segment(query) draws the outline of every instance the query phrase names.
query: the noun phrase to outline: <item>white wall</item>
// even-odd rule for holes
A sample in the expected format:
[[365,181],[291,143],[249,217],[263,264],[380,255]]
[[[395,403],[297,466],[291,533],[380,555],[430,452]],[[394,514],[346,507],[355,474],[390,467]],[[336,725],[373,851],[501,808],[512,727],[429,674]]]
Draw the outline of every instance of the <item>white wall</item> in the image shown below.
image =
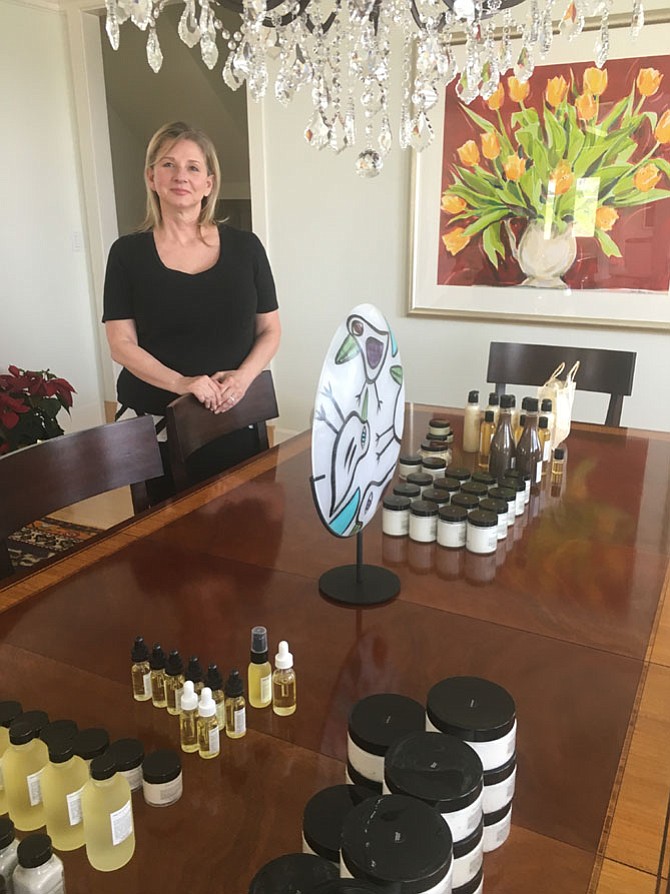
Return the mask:
[[82,428],[102,423],[101,391],[87,265],[68,60],[63,18],[59,12],[44,8],[23,6],[0,0],[0,90],[2,213],[0,217],[0,309],[0,368],[9,365],[50,370],[72,382],[77,392],[71,420],[63,412],[58,419],[66,427]]
[[[271,99],[259,104],[249,101],[250,128],[257,141],[251,145],[253,207],[264,209],[259,234],[266,240],[278,285],[284,333],[280,353],[274,365],[284,428],[302,430],[308,423],[323,356],[335,329],[354,305],[369,300],[383,310],[396,334],[404,362],[408,400],[462,406],[469,390],[476,387],[489,392],[485,382],[489,343],[494,340],[587,346],[637,351],[638,355],[633,397],[624,399],[622,425],[670,430],[670,401],[659,398],[664,382],[670,382],[670,333],[615,329],[528,325],[487,321],[478,322],[407,317],[410,198],[410,156],[395,145],[379,178],[365,182],[354,171],[356,151],[348,150],[337,157],[327,148],[319,152],[308,145],[302,135],[311,113],[307,97],[299,96],[287,110]],[[603,423],[608,397],[578,391],[575,406],[575,418]],[[436,142],[426,152],[441,152]],[[393,120],[397,122],[398,89]]]

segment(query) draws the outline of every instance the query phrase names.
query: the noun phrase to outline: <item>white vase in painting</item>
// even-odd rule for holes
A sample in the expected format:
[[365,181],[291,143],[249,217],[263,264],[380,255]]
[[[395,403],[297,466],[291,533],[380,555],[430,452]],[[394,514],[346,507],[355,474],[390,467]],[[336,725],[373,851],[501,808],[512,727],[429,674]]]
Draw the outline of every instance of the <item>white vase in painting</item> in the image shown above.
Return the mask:
[[518,243],[508,224],[506,227],[513,254],[526,277],[521,285],[539,288],[565,288],[566,285],[562,278],[576,260],[576,241],[570,224],[561,234],[552,228],[551,234],[547,235],[542,221],[530,221]]

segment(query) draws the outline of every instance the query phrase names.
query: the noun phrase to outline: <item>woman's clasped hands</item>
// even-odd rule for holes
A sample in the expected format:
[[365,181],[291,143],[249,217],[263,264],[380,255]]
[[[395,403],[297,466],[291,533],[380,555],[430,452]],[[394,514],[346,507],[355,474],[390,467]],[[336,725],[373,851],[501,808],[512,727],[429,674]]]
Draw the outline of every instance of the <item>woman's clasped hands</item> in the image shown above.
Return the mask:
[[186,377],[184,393],[192,393],[200,403],[216,414],[228,411],[243,398],[249,384],[243,375],[237,371],[223,371],[210,376],[204,375],[200,376]]

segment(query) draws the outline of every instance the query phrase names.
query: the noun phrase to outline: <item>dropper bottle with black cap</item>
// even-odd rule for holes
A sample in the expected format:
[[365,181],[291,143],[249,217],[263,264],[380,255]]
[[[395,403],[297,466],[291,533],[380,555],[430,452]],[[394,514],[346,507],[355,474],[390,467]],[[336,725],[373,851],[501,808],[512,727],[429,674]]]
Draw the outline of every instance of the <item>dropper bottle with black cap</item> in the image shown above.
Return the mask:
[[44,810],[40,782],[41,773],[48,761],[47,745],[39,739],[39,732],[44,723],[38,725],[24,714],[11,723],[9,732],[10,744],[2,759],[2,770],[9,814],[18,830],[31,831],[44,825]]
[[194,685],[194,691],[199,696],[204,686],[203,680],[204,676],[203,670],[197,655],[192,655],[189,660],[185,674],[185,680],[191,680]]
[[113,755],[109,751],[91,761],[90,777],[82,793],[82,807],[86,853],[92,867],[101,871],[111,871],[121,868],[132,858],[135,848],[135,839],[130,786],[124,776],[118,772]]
[[248,666],[248,697],[250,705],[255,708],[262,708],[270,706],[272,699],[272,668],[268,658],[268,644],[267,629],[262,626],[252,628],[251,637],[250,662]]
[[49,755],[49,762],[42,773],[41,784],[47,830],[54,847],[59,850],[74,850],[84,845],[84,836],[81,805],[81,795],[83,787],[89,779],[89,771],[86,762],[74,752],[74,736],[62,733],[55,732],[46,739]]
[[184,682],[183,663],[178,650],[173,650],[169,654],[166,660],[165,669],[166,676],[165,681],[167,708],[167,712],[172,715],[179,715],[181,708],[181,696]]
[[225,728],[225,695],[223,689],[223,681],[222,676],[216,664],[211,664],[208,668],[205,680],[206,686],[210,688],[216,707],[216,713],[219,729],[222,732]]
[[165,708],[167,704],[165,681],[165,669],[166,657],[164,651],[159,643],[155,643],[153,647],[149,661],[152,699],[153,706],[159,708]]
[[148,701],[151,697],[151,684],[149,658],[149,651],[142,636],[137,636],[131,650],[132,667],[131,665],[131,675],[133,695],[134,699],[138,701]]

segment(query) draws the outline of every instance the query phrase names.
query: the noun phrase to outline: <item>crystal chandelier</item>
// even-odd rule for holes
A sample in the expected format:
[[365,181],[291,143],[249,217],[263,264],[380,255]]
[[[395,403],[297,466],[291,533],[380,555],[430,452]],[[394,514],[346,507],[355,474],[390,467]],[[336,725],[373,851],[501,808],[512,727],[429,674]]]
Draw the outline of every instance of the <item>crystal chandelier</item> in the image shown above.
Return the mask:
[[[556,22],[561,35],[569,40],[581,33],[587,18],[595,17],[598,32],[594,48],[594,62],[601,68],[608,59],[610,0],[569,0],[565,9],[553,0],[444,0],[207,0],[185,0],[178,28],[179,37],[190,49],[199,44],[203,62],[211,70],[217,64],[221,44],[229,50],[221,73],[225,84],[235,91],[245,82],[254,101],[267,95],[272,68],[274,96],[286,106],[301,88],[310,88],[313,111],[304,132],[305,140],[318,149],[329,148],[337,153],[359,144],[355,170],[364,177],[377,176],[394,141],[389,114],[389,82],[391,67],[391,44],[402,42],[402,101],[398,134],[399,147],[422,151],[434,139],[429,114],[438,101],[439,91],[456,78],[456,92],[462,102],[493,96],[504,73],[512,71],[519,81],[526,82],[551,48]],[[148,34],[146,46],[148,63],[155,73],[160,70],[163,58],[155,26],[168,0],[107,0],[106,30],[114,50],[119,47],[120,25],[128,19]],[[632,38],[638,35],[645,21],[642,0],[633,0],[630,28]],[[222,23],[216,11],[223,6],[241,15],[238,30],[231,33]],[[452,46],[465,42],[464,60],[459,67]],[[513,50],[512,37],[520,37],[520,49]]]

